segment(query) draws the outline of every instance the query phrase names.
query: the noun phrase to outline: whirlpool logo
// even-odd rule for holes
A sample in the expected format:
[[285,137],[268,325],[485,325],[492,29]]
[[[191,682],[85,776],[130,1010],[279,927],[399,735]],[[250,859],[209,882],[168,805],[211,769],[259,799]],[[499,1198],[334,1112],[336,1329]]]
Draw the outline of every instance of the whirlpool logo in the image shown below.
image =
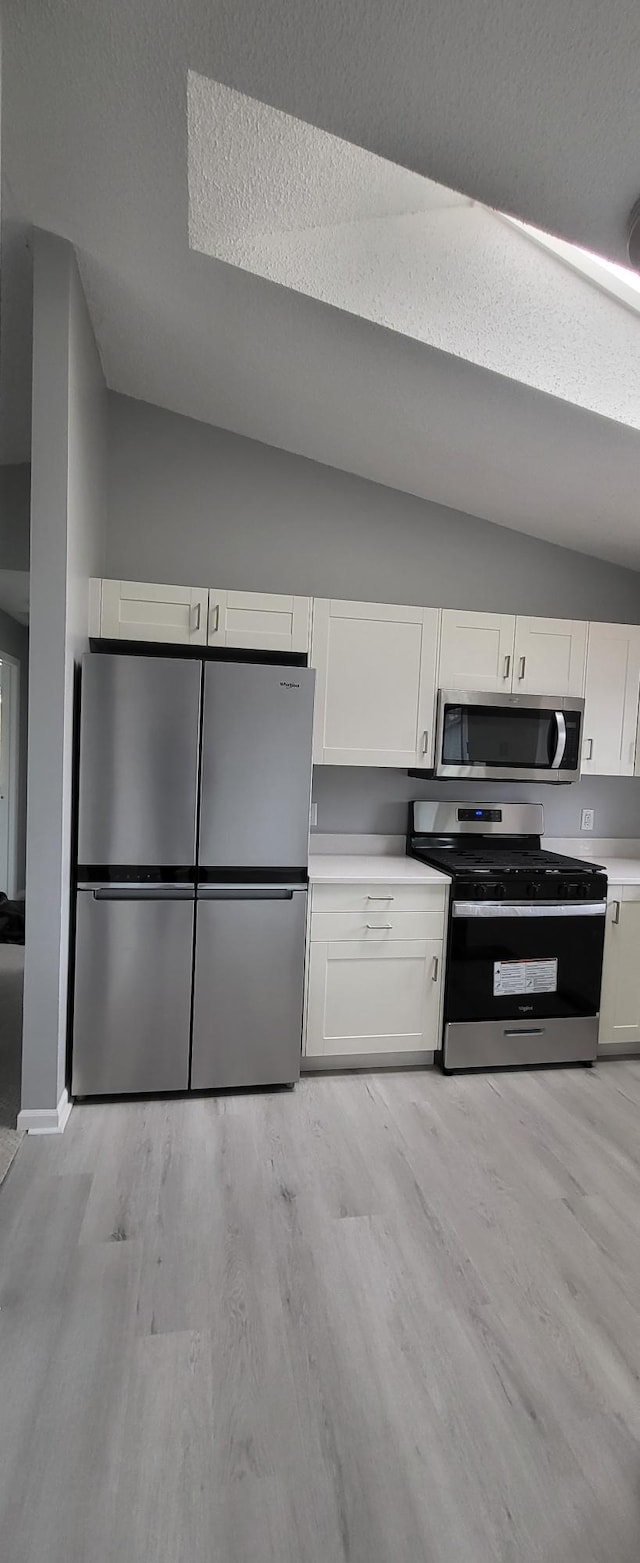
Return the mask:
[[280,687],[291,690],[294,689],[299,689],[300,686],[298,682],[288,681],[280,681]]

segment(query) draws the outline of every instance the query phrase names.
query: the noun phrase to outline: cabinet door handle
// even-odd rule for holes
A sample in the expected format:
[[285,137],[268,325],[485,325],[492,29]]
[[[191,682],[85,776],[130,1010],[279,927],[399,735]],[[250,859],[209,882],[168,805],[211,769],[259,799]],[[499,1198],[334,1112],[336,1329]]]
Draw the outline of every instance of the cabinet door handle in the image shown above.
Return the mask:
[[522,656],[520,659],[518,676],[519,680],[523,680],[525,675],[526,661],[526,657]]
[[213,608],[210,609],[209,618],[209,636],[215,636],[218,632],[219,626],[220,608],[219,604],[215,604]]
[[585,755],[585,760],[590,761],[593,757],[593,753],[594,743],[592,737],[585,740],[586,747],[588,745],[588,751]]
[[190,633],[199,633],[201,621],[201,604],[198,603],[190,608]]
[[373,925],[367,922],[365,926],[368,930],[372,930],[376,931],[381,930],[391,930],[393,926],[391,923],[387,923],[383,924]]
[[504,660],[504,669],[503,676],[505,680],[509,677],[511,668],[511,654],[506,654]]
[[395,900],[395,895],[376,895],[368,894],[366,898],[370,901],[379,901],[390,902]]
[[436,982],[438,978],[439,968],[439,958],[436,956],[434,956],[432,962],[432,981]]
[[619,924],[620,918],[620,901],[616,900],[612,902],[613,911],[612,920],[612,924]]
[[424,730],[422,740],[422,754],[423,756],[427,754],[428,750],[429,730]]

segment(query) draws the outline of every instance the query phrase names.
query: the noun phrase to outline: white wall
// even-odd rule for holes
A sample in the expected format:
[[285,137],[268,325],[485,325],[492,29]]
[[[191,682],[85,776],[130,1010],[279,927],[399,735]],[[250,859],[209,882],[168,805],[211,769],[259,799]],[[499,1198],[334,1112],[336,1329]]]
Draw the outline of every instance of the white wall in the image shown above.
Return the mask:
[[106,505],[106,390],[72,248],[65,241],[37,231],[34,246],[33,429],[32,438],[29,768],[27,814],[27,924],[24,1004],[22,1110],[55,1109],[65,1085],[68,967],[74,687],[75,666],[87,642],[89,575],[103,572]]
[[320,464],[134,400],[109,393],[109,498],[107,570],[111,577],[350,598],[640,622],[640,575],[382,486]]

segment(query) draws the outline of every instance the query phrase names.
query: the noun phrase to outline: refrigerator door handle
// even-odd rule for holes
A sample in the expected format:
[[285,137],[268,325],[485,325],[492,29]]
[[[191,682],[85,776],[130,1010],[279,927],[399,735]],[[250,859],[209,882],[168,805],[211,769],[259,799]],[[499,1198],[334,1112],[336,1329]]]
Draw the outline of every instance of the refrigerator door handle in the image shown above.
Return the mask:
[[246,885],[208,886],[198,886],[197,896],[199,900],[292,900],[295,894],[307,894],[307,886],[266,887],[262,885]]
[[107,886],[78,885],[79,892],[90,891],[95,901],[185,901],[194,899],[194,890],[193,886],[171,885],[151,885],[111,884]]

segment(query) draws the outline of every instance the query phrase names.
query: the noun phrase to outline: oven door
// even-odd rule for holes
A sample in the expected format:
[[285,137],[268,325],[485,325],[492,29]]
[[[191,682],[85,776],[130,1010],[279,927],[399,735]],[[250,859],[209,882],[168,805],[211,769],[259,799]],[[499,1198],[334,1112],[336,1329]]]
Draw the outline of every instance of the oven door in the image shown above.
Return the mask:
[[508,1018],[595,1015],[599,1009],[605,922],[606,902],[559,904],[487,902],[453,902],[445,1008],[447,1020],[483,1020]]
[[501,779],[567,782],[579,779],[584,702],[578,699],[469,693],[441,690],[439,694],[436,739],[436,774],[443,777]]

